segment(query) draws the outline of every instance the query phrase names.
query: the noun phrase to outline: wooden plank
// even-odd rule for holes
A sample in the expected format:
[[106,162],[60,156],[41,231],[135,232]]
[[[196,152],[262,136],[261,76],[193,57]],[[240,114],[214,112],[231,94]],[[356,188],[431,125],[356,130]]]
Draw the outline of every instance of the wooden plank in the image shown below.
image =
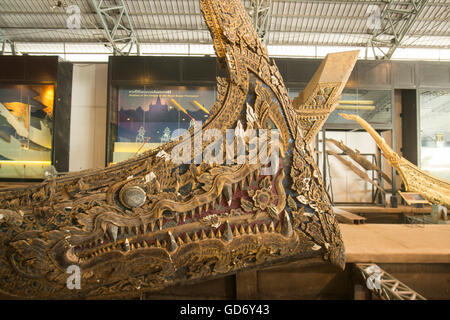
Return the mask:
[[257,270],[250,270],[252,271],[240,272],[236,273],[236,299],[241,300],[251,300],[258,299],[258,287]]
[[387,214],[403,214],[401,213],[410,214],[431,214],[431,206],[427,206],[423,208],[418,208],[407,206],[400,206],[397,208],[384,207],[374,206],[338,206],[337,208],[353,213],[358,214],[374,214],[378,213]]
[[338,221],[342,223],[351,224],[364,224],[366,219],[366,218],[360,216],[336,207],[333,207],[333,211],[337,217]]
[[343,224],[340,224],[340,228],[343,238],[348,263],[364,262],[385,263],[450,263],[450,225],[419,225],[387,224],[367,224],[359,226]]

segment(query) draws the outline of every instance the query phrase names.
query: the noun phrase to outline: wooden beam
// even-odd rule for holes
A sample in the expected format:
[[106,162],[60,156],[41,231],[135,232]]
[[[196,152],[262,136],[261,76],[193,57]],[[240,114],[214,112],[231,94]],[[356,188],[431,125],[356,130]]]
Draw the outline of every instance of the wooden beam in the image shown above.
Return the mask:
[[236,273],[236,299],[241,300],[253,300],[258,299],[257,276],[257,270],[250,270],[252,271],[240,272]]
[[336,207],[333,207],[333,211],[337,217],[338,221],[342,223],[351,224],[364,224],[367,219],[358,215],[352,213]]
[[400,206],[397,208],[384,207],[370,206],[339,206],[334,208],[341,209],[348,212],[356,214],[402,214],[402,213],[407,214],[431,214],[431,207],[418,208],[407,206]]

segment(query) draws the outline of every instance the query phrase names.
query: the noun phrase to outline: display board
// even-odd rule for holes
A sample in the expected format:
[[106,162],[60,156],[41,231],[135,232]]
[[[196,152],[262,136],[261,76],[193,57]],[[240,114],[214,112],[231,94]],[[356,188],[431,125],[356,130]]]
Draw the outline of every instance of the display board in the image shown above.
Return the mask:
[[0,178],[38,179],[43,177],[45,168],[51,164],[52,156],[51,152],[52,148],[54,93],[54,85],[20,85],[0,84]]
[[114,144],[113,159],[114,163],[122,161],[142,152],[155,148],[171,140],[177,129],[188,129],[194,121],[203,122],[210,116],[209,109],[215,100],[215,91],[213,87],[201,86],[127,86],[118,88],[117,119],[117,134]]

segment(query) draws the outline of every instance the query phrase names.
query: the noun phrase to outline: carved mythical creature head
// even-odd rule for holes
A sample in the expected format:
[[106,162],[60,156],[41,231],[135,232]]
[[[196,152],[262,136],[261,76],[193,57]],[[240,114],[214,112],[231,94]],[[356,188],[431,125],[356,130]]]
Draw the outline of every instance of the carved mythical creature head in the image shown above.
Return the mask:
[[[250,267],[271,265],[283,261],[318,257],[343,267],[345,262],[343,244],[320,174],[302,130],[300,111],[292,106],[278,69],[259,39],[241,2],[237,0],[201,0],[202,11],[213,38],[218,58],[229,74],[229,79],[218,79],[218,98],[212,109],[213,116],[201,128],[194,126],[183,136],[147,153],[104,169],[78,172],[51,179],[26,189],[11,189],[0,192],[0,292],[11,297],[38,298],[59,298],[137,296],[143,291],[230,274]],[[68,269],[80,268],[80,289],[71,290],[67,285]],[[211,161],[221,152],[223,161]],[[182,164],[173,159],[184,154]],[[247,155],[245,161],[238,160],[241,154]],[[319,99],[316,104],[326,103]]]

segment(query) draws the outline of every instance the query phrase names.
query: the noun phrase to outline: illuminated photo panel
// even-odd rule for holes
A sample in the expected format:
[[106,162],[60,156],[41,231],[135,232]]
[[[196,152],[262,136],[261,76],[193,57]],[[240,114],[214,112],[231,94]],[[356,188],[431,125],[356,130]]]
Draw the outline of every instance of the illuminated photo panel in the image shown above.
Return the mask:
[[54,85],[0,85],[0,178],[40,179],[44,178],[44,172],[46,167],[51,165],[52,136],[53,124]]

